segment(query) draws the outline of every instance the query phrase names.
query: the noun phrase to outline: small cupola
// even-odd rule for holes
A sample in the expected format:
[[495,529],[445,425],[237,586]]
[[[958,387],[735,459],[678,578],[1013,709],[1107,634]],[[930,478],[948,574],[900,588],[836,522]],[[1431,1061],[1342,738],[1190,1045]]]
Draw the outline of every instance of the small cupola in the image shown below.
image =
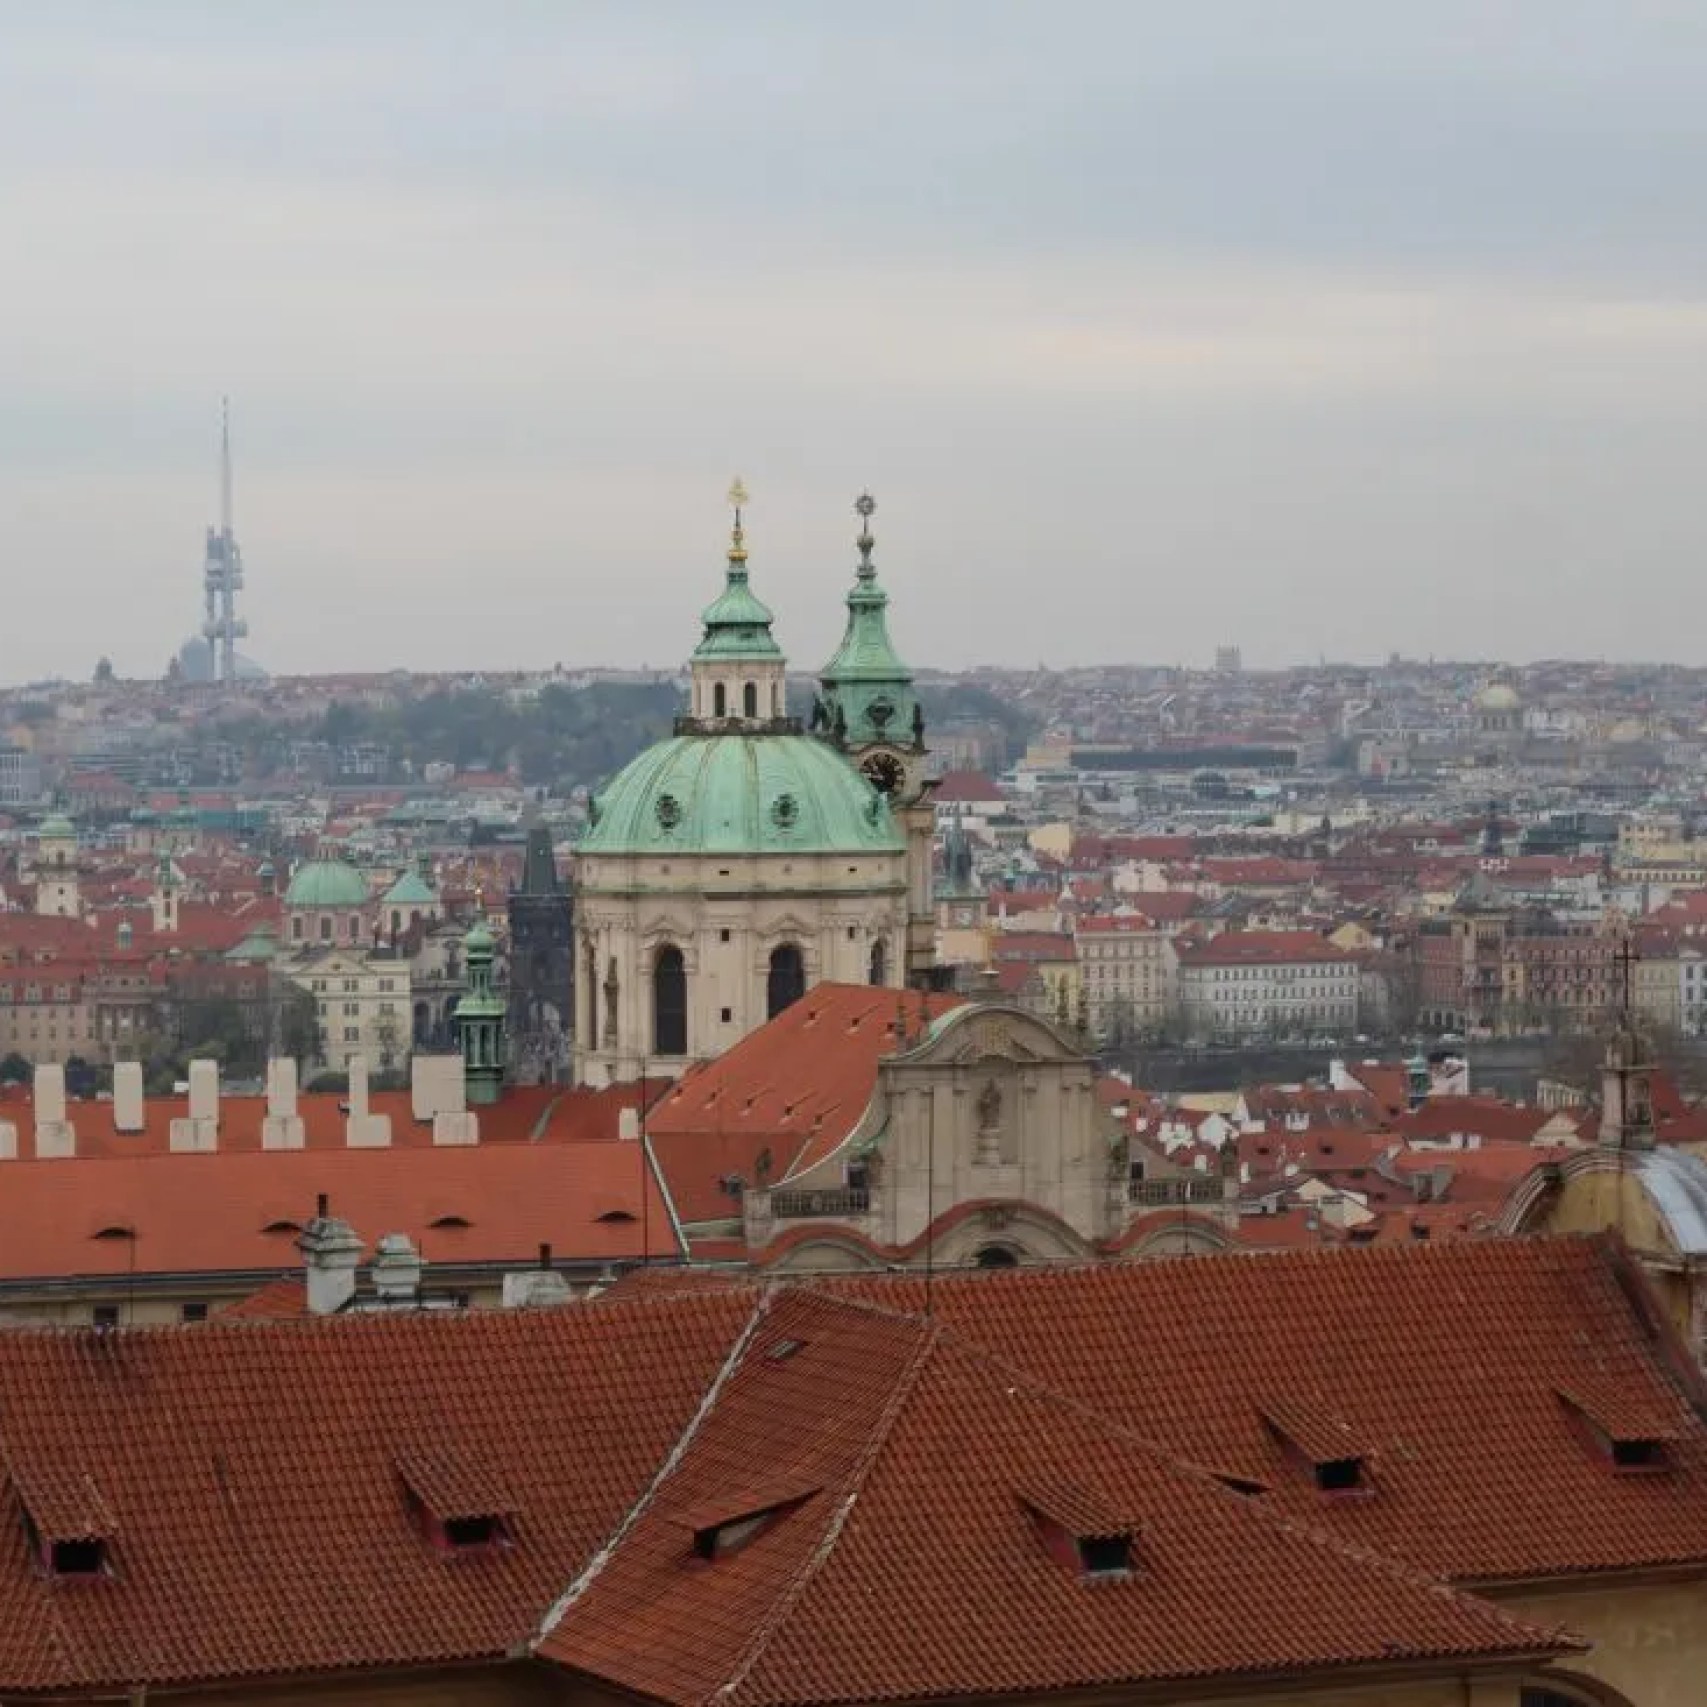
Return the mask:
[[728,493],[733,519],[723,591],[703,613],[703,636],[691,660],[691,708],[681,727],[684,733],[742,733],[786,727],[786,661],[771,632],[773,613],[751,592],[743,515],[749,496],[738,478]]

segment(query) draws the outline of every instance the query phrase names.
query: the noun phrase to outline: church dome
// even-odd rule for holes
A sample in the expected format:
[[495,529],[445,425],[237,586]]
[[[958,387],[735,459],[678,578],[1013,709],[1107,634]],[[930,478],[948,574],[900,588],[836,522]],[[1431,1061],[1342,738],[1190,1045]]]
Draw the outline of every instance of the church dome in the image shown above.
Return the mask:
[[60,813],[55,813],[42,821],[37,832],[39,840],[75,840],[77,832],[74,825],[68,817]]
[[797,734],[750,732],[724,735],[683,735],[664,741],[637,757],[594,797],[591,822],[577,847],[580,855],[661,854],[901,853],[905,845],[884,800],[844,756],[815,738]]
[[305,863],[296,870],[286,891],[285,902],[288,907],[326,909],[364,907],[370,899],[367,883],[356,868],[345,861],[333,859],[316,859]]
[[1495,682],[1481,689],[1475,698],[1476,710],[1483,712],[1512,712],[1521,709],[1521,700],[1516,691],[1508,684]]

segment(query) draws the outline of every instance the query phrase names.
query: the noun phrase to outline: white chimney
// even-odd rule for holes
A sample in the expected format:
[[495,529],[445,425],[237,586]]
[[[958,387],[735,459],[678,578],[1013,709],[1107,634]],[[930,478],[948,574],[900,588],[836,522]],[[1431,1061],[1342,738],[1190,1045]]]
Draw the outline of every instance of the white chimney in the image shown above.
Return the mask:
[[441,1146],[472,1145],[479,1141],[479,1117],[467,1108],[464,1064],[461,1055],[416,1055],[412,1058],[411,1071],[412,1114],[416,1121],[432,1123],[433,1144]]
[[573,1300],[573,1293],[567,1280],[562,1274],[544,1269],[534,1268],[504,1274],[502,1281],[502,1303],[504,1308],[546,1308],[567,1304]]
[[362,1242],[348,1223],[332,1217],[318,1216],[307,1225],[297,1243],[304,1256],[308,1310],[319,1315],[339,1313],[355,1298],[357,1273],[363,1250]]
[[266,1093],[267,1111],[262,1124],[262,1148],[268,1150],[301,1149],[305,1144],[304,1123],[297,1110],[298,1064],[294,1058],[272,1058],[266,1064]]
[[0,1161],[17,1160],[19,1152],[18,1125],[9,1121],[0,1121]]
[[40,1063],[34,1070],[33,1092],[35,1123],[35,1155],[40,1159],[73,1157],[76,1152],[75,1129],[68,1120],[63,1066],[56,1063]]
[[625,1107],[619,1111],[618,1140],[630,1142],[638,1141],[641,1136],[641,1123],[640,1112],[637,1108]]
[[124,1061],[113,1064],[113,1117],[115,1129],[120,1134],[138,1134],[144,1131],[146,1123],[142,1063],[135,1061]]
[[173,1152],[212,1153],[218,1146],[219,1093],[218,1063],[212,1060],[192,1060],[188,1070],[188,1116],[171,1120],[169,1132],[169,1147]]
[[365,1056],[353,1055],[347,1059],[348,1089],[348,1113],[346,1125],[346,1147],[388,1147],[391,1142],[391,1124],[389,1115],[375,1115],[370,1112],[368,1083],[369,1079],[368,1064]]
[[375,1291],[380,1299],[393,1306],[419,1301],[425,1263],[406,1234],[394,1233],[383,1236],[377,1243],[370,1273]]

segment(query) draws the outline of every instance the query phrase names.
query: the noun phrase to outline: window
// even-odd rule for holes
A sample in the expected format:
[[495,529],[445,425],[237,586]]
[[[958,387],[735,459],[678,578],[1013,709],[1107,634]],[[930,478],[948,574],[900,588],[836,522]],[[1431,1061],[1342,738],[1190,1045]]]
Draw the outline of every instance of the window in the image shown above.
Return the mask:
[[1328,1460],[1314,1466],[1317,1487],[1323,1492],[1340,1493],[1358,1490],[1364,1486],[1362,1460],[1356,1457]]
[[1115,1535],[1104,1537],[1084,1537],[1077,1541],[1081,1569],[1086,1577],[1095,1578],[1124,1577],[1131,1573],[1131,1537],[1127,1535]]
[[713,704],[713,713],[716,718],[723,719],[727,714],[727,695],[725,685],[720,682],[714,685]]
[[343,1033],[343,1040],[348,1043],[360,1042],[360,1030],[358,1026],[345,1026]]
[[880,938],[872,944],[869,959],[869,983],[873,986],[884,986],[887,982],[887,951],[885,942]]
[[187,1302],[181,1308],[181,1320],[185,1323],[198,1323],[207,1320],[209,1308],[206,1302]]
[[328,915],[322,915],[319,920],[319,935],[322,941],[330,941],[333,934],[333,921]]
[[685,964],[681,950],[673,945],[665,945],[656,952],[653,969],[653,1051],[660,1056],[684,1056],[688,1049],[688,1003]]
[[720,1021],[724,1024],[731,1024],[733,1019],[732,1008],[725,1006],[720,1009]]
[[93,1577],[103,1575],[106,1569],[106,1544],[99,1536],[51,1541],[48,1545],[48,1564],[51,1574],[57,1577]]
[[805,994],[805,968],[802,952],[796,944],[782,944],[770,954],[767,982],[767,1017],[774,1019]]
[[119,1307],[114,1304],[97,1304],[92,1309],[92,1323],[95,1328],[105,1330],[115,1328],[119,1325]]
[[720,942],[726,944],[731,941],[731,931],[726,928],[720,930],[719,935]]
[[749,681],[743,686],[743,707],[744,715],[750,719],[756,718],[758,714],[758,692],[756,683]]
[[505,1539],[506,1531],[502,1517],[489,1514],[450,1518],[443,1521],[442,1530],[445,1545],[451,1552],[494,1547]]

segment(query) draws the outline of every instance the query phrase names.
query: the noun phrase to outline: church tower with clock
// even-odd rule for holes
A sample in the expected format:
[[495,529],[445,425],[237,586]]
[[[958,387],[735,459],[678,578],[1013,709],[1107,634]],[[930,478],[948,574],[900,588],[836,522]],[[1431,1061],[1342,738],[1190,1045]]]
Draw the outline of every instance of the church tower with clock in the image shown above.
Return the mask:
[[887,595],[878,583],[871,526],[876,501],[866,492],[855,504],[861,527],[856,543],[860,556],[855,583],[847,596],[847,623],[841,644],[819,675],[820,690],[813,707],[813,731],[840,749],[883,797],[907,848],[908,914],[904,971],[906,983],[922,987],[931,983],[936,954],[932,877],[934,819],[925,772],[925,721],[910,670],[895,651],[887,627]]

